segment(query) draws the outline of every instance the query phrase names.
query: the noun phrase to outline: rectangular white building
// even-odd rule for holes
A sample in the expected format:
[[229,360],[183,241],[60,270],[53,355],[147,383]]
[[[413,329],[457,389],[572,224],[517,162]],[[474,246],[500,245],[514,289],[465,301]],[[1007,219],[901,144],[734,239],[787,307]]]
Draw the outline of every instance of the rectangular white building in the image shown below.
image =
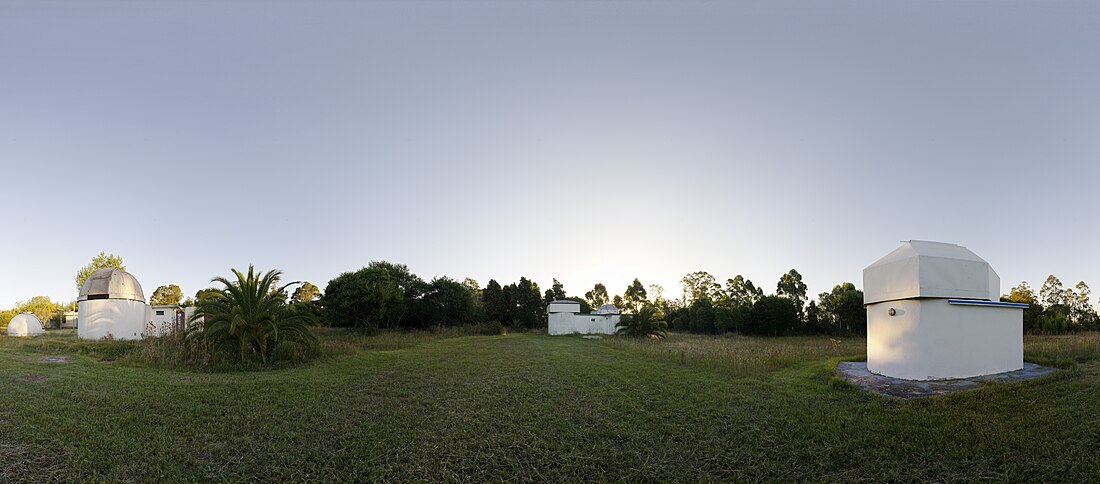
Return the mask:
[[547,308],[548,316],[548,334],[553,335],[580,334],[615,334],[617,325],[621,317],[617,308],[612,305],[605,305],[591,313],[581,313],[580,302],[569,300],[558,300],[550,303]]

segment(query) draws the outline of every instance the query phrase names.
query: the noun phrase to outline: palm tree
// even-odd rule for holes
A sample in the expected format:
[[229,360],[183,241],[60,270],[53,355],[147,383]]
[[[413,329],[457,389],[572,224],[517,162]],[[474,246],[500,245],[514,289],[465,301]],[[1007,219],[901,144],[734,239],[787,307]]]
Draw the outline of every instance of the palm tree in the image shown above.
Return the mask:
[[308,324],[313,322],[309,313],[288,311],[284,296],[286,286],[278,286],[281,271],[271,270],[260,276],[250,264],[246,274],[231,268],[236,280],[232,281],[222,277],[213,278],[212,282],[221,283],[224,287],[208,299],[196,302],[196,311],[190,322],[187,338],[208,344],[216,359],[223,355],[237,358],[239,363],[246,363],[258,356],[261,364],[266,365],[276,349],[293,348],[301,350],[315,351],[319,340],[309,331]]
[[629,314],[623,315],[617,325],[617,334],[638,337],[648,337],[656,339],[662,339],[667,337],[667,323],[662,320],[662,316],[656,307],[649,305],[645,305],[634,314]]

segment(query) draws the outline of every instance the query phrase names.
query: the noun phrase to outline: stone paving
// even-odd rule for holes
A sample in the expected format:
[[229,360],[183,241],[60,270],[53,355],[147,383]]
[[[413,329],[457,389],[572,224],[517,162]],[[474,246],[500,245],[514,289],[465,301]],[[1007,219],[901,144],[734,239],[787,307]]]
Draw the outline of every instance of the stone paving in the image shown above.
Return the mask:
[[879,375],[868,371],[866,361],[863,362],[842,362],[838,364],[837,370],[840,377],[864,390],[886,396],[905,399],[952,394],[956,392],[975,389],[987,384],[1020,381],[1050,375],[1060,370],[1025,362],[1023,369],[1011,372],[962,379],[922,381],[907,380]]

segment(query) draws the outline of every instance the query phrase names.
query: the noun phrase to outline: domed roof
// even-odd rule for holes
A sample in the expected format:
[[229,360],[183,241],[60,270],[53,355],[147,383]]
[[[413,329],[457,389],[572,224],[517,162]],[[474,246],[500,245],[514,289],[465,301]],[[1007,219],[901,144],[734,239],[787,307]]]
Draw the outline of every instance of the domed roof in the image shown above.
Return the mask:
[[620,314],[620,310],[612,304],[604,304],[594,311],[594,314]]
[[7,332],[8,336],[37,336],[43,334],[43,327],[40,320],[34,314],[28,313],[21,313],[12,318],[8,325]]
[[83,301],[91,299],[126,299],[145,302],[142,289],[136,278],[124,270],[116,268],[103,268],[95,271],[84,283],[79,293],[78,301]]
[[863,273],[864,277],[865,304],[891,300],[917,298],[951,298],[999,300],[999,277],[987,262],[965,247],[954,244],[928,241],[911,240],[866,268]]

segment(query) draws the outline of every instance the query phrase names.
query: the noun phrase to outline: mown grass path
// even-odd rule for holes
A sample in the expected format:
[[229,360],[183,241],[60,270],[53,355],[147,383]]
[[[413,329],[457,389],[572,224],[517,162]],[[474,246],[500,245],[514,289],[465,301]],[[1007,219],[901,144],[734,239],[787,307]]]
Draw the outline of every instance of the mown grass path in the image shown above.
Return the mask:
[[[0,481],[83,480],[135,481],[253,479],[288,481],[379,480],[735,480],[1096,480],[1100,474],[1100,366],[1088,358],[1060,376],[1021,384],[999,385],[948,397],[901,402],[865,394],[831,379],[828,369],[841,357],[859,355],[858,340],[761,339],[676,336],[655,346],[619,341],[525,335],[452,337],[409,336],[347,337],[329,334],[339,351],[317,363],[285,370],[226,373],[198,372],[106,361],[68,353],[69,363],[46,363],[40,350],[7,338],[0,346]],[[749,369],[737,363],[732,344],[758,351],[782,344],[799,357],[772,358]],[[667,350],[686,343],[723,349],[697,351],[693,358]],[[1044,352],[1057,350],[1044,340]]]

